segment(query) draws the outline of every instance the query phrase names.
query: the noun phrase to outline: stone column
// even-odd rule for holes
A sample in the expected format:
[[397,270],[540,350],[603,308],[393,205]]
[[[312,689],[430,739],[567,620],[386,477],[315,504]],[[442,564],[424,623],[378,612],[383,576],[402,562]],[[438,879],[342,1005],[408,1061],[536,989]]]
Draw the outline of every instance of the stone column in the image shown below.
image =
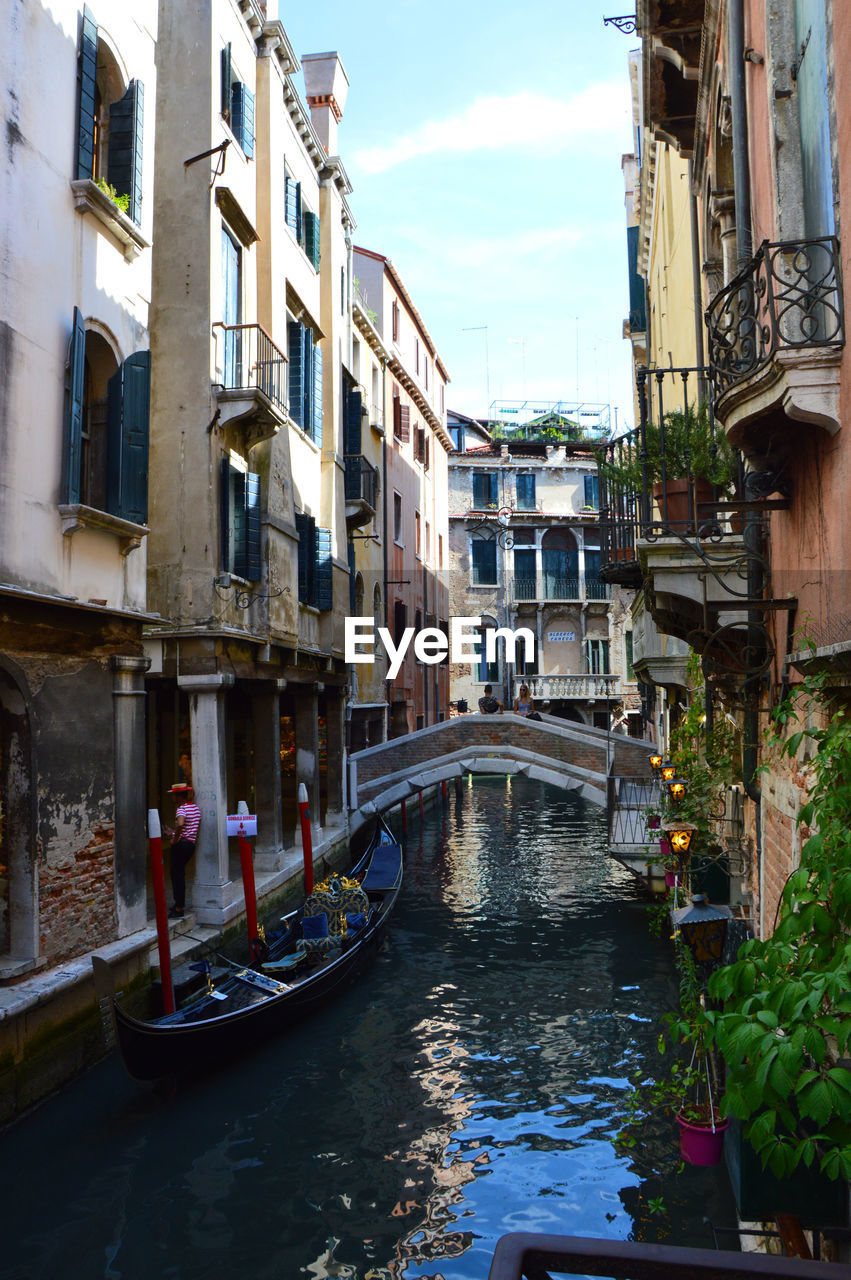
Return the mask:
[[[327,809],[326,822],[329,827],[339,825],[343,820],[346,799],[345,792],[346,757],[345,744],[345,689],[326,685],[327,784]],[[426,667],[424,672],[427,679],[430,675],[430,669]]]
[[189,695],[193,780],[196,801],[201,811],[201,822],[195,858],[189,866],[187,886],[191,909],[199,923],[222,924],[236,914],[237,908],[234,904],[234,887],[229,875],[229,852],[226,828],[227,802],[225,708],[225,691],[235,682],[232,673],[178,677],[178,686]]
[[308,791],[311,826],[314,834],[318,834],[320,827],[320,796],[318,718],[318,691],[316,685],[291,685],[294,696],[295,711],[296,772],[298,784],[304,783]]
[[255,734],[255,757],[254,764],[256,804],[258,828],[255,844],[254,866],[261,871],[275,871],[281,866],[282,838],[281,775],[280,768],[280,720],[279,685],[286,685],[285,681],[267,683],[259,692],[252,693],[252,716]]
[[147,920],[146,885],[147,852],[145,763],[146,758],[144,674],[151,662],[145,657],[113,655],[110,662],[113,673],[114,781],[114,833],[115,899],[118,936],[123,937],[145,927]]

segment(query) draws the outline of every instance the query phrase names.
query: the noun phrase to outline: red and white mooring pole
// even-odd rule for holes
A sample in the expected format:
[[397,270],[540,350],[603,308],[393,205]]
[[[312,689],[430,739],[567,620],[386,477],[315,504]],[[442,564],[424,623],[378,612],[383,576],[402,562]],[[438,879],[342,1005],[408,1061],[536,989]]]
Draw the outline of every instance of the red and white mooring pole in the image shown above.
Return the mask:
[[152,878],[155,908],[163,1007],[165,1015],[175,1012],[175,1003],[171,967],[167,909],[160,815],[157,809],[150,809],[148,813],[148,827],[152,869]]
[[309,895],[313,890],[314,885],[313,876],[312,838],[309,810],[308,792],[305,784],[300,782],[298,792],[298,804],[301,828],[305,885],[305,896]]

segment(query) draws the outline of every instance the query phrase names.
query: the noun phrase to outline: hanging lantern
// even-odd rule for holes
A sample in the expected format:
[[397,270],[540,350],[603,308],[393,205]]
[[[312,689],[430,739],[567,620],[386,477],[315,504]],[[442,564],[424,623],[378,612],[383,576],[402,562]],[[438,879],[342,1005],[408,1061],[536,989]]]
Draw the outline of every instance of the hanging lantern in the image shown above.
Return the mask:
[[685,860],[688,855],[694,833],[697,829],[695,825],[687,822],[672,821],[663,824],[672,853]]
[[709,903],[704,894],[695,894],[688,905],[673,911],[671,915],[675,930],[679,930],[697,965],[715,965],[721,960],[728,923],[733,913],[728,906]]
[[676,771],[676,767],[669,761],[664,761],[661,766],[661,777],[663,782],[666,783],[670,782],[675,777]]
[[670,780],[666,780],[666,786],[669,798],[674,805],[678,805],[684,798],[686,793],[686,784],[683,779],[673,776]]
[[663,758],[660,754],[654,754],[649,756],[649,762],[651,767],[655,770],[659,770],[662,766]]

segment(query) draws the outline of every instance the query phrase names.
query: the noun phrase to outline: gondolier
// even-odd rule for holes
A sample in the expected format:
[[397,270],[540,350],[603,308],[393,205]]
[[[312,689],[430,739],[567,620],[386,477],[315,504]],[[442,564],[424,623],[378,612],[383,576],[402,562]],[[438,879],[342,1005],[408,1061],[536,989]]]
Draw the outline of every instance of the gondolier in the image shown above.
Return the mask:
[[176,783],[170,790],[178,805],[175,816],[175,828],[165,827],[171,838],[171,877],[174,902],[169,914],[171,918],[183,919],[185,909],[185,868],[195,851],[201,816],[200,810],[194,801],[194,792],[192,786],[186,783]]

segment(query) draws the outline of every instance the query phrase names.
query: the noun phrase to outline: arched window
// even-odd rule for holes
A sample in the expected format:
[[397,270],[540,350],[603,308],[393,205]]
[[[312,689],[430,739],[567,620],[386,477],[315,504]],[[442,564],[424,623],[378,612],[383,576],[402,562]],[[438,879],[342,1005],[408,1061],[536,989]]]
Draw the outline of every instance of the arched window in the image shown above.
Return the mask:
[[478,633],[480,648],[480,655],[477,670],[477,679],[484,683],[497,683],[500,678],[500,669],[498,653],[494,661],[488,663],[486,645],[486,634],[488,630],[496,628],[496,621],[492,618],[486,616],[482,618],[481,625],[478,629]]
[[575,537],[569,529],[555,527],[547,530],[542,537],[542,570],[544,582],[544,599],[577,599],[579,592],[578,569],[578,549]]
[[362,574],[358,572],[355,578],[354,594],[355,608],[355,617],[363,617],[364,601],[364,582]]
[[88,9],[83,13],[79,58],[79,120],[76,179],[89,179],[112,190],[107,192],[137,225],[141,221],[142,169],[143,84],[134,78],[127,83],[115,53],[99,30]]

